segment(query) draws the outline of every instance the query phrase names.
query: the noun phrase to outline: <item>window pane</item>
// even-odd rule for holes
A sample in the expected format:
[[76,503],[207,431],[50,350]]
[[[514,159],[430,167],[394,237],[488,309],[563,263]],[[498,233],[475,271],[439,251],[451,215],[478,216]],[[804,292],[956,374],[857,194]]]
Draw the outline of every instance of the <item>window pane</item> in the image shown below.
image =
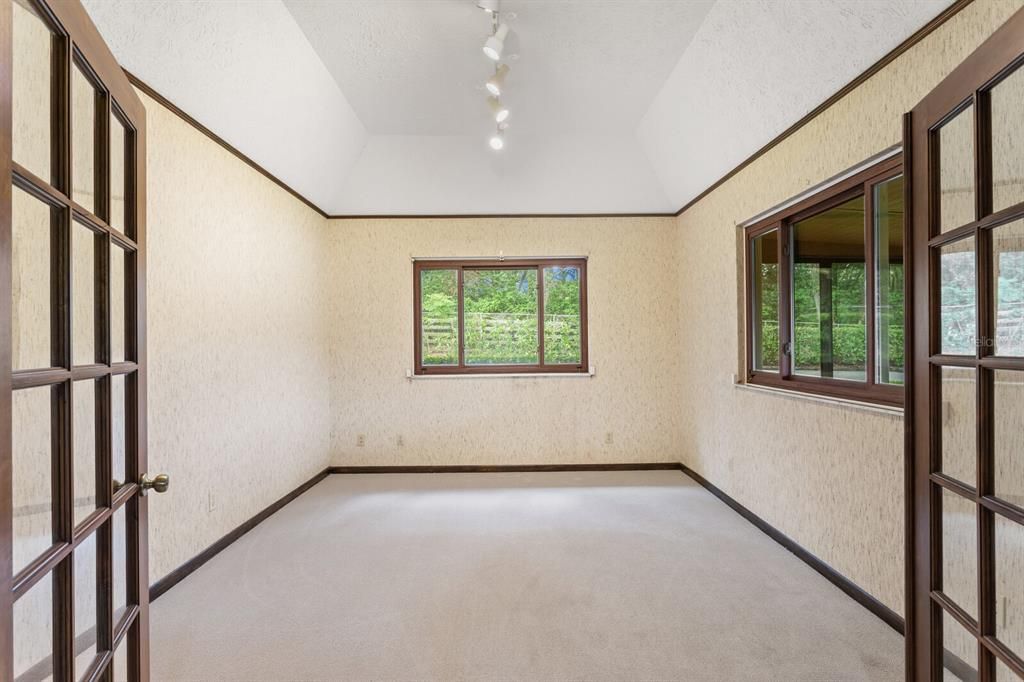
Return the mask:
[[941,350],[942,354],[976,355],[977,314],[976,305],[976,267],[974,237],[940,247],[940,299],[941,319],[940,336]]
[[48,386],[14,391],[12,395],[12,451],[13,519],[14,541],[13,545],[14,573],[18,572],[53,544],[52,525],[51,395],[51,390]]
[[866,290],[865,273],[865,226],[864,197],[861,196],[793,225],[793,250],[794,370],[795,374],[862,381],[866,381],[867,331],[865,305]]
[[75,678],[80,680],[97,654],[97,547],[96,534],[92,532],[73,552],[74,613],[75,657]]
[[115,115],[111,113],[109,122],[110,185],[110,208],[109,225],[125,233],[125,212],[126,180],[125,171],[126,136],[124,127]]
[[126,453],[127,449],[126,430],[126,375],[113,375],[111,379],[111,423],[112,479],[120,484],[126,483]]
[[96,91],[76,64],[72,71],[72,199],[89,211],[95,212],[95,151]]
[[941,367],[941,472],[973,487],[976,483],[976,472],[977,464],[976,409],[977,401],[976,370],[967,368]]
[[95,417],[96,413],[95,380],[86,380],[74,383],[73,398],[73,428],[74,432],[73,467],[74,474],[73,487],[74,502],[73,521],[76,526],[97,508],[96,485],[96,444]]
[[577,364],[581,362],[580,276],[580,269],[576,267],[566,267],[557,266],[544,268],[544,334],[545,364]]
[[751,292],[753,316],[752,324],[753,360],[754,369],[760,370],[779,371],[779,283],[778,248],[779,232],[774,230],[768,233],[753,239],[751,256],[752,270],[751,276],[753,291]]
[[127,561],[126,506],[122,505],[112,516],[112,595],[113,621],[115,625],[119,623],[124,615],[128,601],[127,582]]
[[977,568],[977,516],[976,503],[942,488],[941,497],[942,516],[941,520],[942,548],[942,592],[973,617],[977,618],[978,573]]
[[1024,372],[997,370],[994,374],[994,451],[995,473],[994,491],[997,496],[1024,509]]
[[937,133],[939,145],[939,174],[940,232],[945,232],[972,222],[975,218],[973,118],[974,114],[973,106],[969,106],[940,128]]
[[110,344],[111,362],[120,362],[126,360],[126,308],[125,304],[126,284],[126,252],[112,241],[110,247]]
[[1023,678],[1017,675],[1007,666],[1000,659],[996,658],[996,678],[997,682],[1022,682]]
[[882,384],[902,385],[904,381],[904,331],[903,200],[904,180],[902,176],[877,184],[873,189],[876,266],[875,280],[876,292],[876,352],[877,358],[876,381]]
[[78,222],[72,222],[72,292],[73,314],[73,353],[75,366],[96,363],[95,340],[96,321],[95,314],[95,233]]
[[12,189],[12,338],[12,363],[14,370],[51,367],[51,316],[50,299],[51,289],[50,250],[52,209],[18,188]]
[[1018,68],[1012,74],[997,84],[990,93],[992,153],[993,210],[997,211],[1024,201],[1024,111],[1020,105],[1024,100],[1024,68]]
[[496,269],[492,270],[465,270],[463,274],[464,300],[465,358],[466,365],[521,364],[538,364],[537,269]]
[[13,611],[14,645],[14,672],[15,680],[45,680],[52,679],[52,663],[53,641],[52,619],[53,605],[53,580],[52,575],[45,576],[14,604]]
[[52,180],[51,163],[51,133],[50,120],[52,88],[52,34],[27,0],[14,0],[13,5],[12,133],[12,158],[32,173],[48,182]]
[[996,513],[995,522],[996,611],[996,637],[1019,656],[1024,656],[1024,592],[1021,588],[1024,583],[1024,527]]
[[975,636],[964,628],[960,623],[943,610],[942,619],[943,664],[945,669],[943,680],[951,682],[976,682],[978,678],[978,666],[977,662],[978,642]]
[[454,365],[458,363],[458,274],[456,270],[425,269],[420,271],[421,321],[421,352],[423,365]]
[[992,232],[994,269],[996,334],[995,335],[995,354],[1006,356],[1024,356],[1024,219],[995,228]]

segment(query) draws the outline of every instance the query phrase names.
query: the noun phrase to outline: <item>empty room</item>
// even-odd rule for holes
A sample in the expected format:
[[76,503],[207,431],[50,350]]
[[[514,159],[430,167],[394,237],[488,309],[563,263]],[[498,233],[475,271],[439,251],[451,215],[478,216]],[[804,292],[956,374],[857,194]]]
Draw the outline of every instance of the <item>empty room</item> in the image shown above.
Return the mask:
[[1024,682],[1024,0],[0,0],[0,361],[12,369],[0,375],[0,682],[412,681]]

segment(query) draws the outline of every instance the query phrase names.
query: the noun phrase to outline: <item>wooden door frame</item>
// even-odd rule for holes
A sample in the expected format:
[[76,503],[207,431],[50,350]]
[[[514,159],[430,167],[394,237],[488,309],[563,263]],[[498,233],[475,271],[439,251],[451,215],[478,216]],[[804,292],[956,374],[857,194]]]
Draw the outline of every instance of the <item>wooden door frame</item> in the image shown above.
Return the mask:
[[[964,487],[939,473],[940,426],[934,412],[941,407],[940,384],[936,379],[937,367],[956,364],[977,370],[977,414],[977,454],[976,491],[959,491],[977,504],[978,514],[977,570],[979,585],[977,622],[979,630],[979,673],[982,680],[994,679],[994,656],[1004,657],[1007,651],[995,638],[995,583],[993,513],[1000,513],[1021,523],[1024,517],[994,496],[993,482],[991,370],[998,368],[1024,370],[1024,358],[994,358],[986,340],[993,336],[994,322],[991,310],[991,227],[1012,221],[1022,205],[991,214],[991,161],[986,88],[1020,65],[1024,46],[1024,10],[1019,10],[915,107],[904,119],[904,143],[907,177],[907,256],[906,300],[913,303],[908,311],[906,337],[913,361],[908,363],[906,436],[907,544],[906,571],[907,679],[924,682],[942,679],[942,632],[934,624],[948,600],[941,593],[941,547],[940,488],[952,490]],[[933,317],[939,303],[937,269],[933,256],[938,240],[974,234],[976,256],[978,339],[976,356],[963,356],[962,362],[942,356]],[[968,105],[973,106],[974,132],[975,221],[939,236],[936,226],[938,214],[936,172],[938,166],[933,132],[955,112]]]
[[[145,307],[146,265],[146,113],[142,103],[79,0],[29,0],[55,34],[51,78],[55,79],[51,120],[54,179],[39,179],[12,160],[13,3],[0,3],[0,158],[6,178],[0,190],[0,317],[7,332],[0,334],[0,362],[12,368],[12,188],[15,184],[60,210],[67,241],[75,221],[93,230],[99,243],[125,246],[125,277],[135,285],[125,289],[125,362],[110,362],[109,331],[98,336],[96,365],[74,366],[69,356],[63,366],[28,372],[0,371],[0,641],[0,682],[13,680],[13,604],[26,586],[63,566],[67,567],[72,550],[84,539],[96,535],[98,552],[110,562],[110,527],[115,508],[125,507],[127,532],[126,549],[128,602],[127,632],[115,631],[110,604],[97,603],[97,648],[109,643],[112,652],[100,658],[89,674],[99,676],[110,661],[117,637],[128,637],[128,665],[133,679],[149,679],[147,500],[139,494],[138,478],[147,471],[147,455]],[[109,481],[96,489],[98,508],[82,523],[73,539],[61,540],[36,561],[19,571],[19,585],[15,585],[13,572],[12,389],[16,386],[70,385],[80,377],[104,381],[105,400],[96,404],[96,416],[110,421],[109,383],[115,375],[125,375],[125,401],[126,408],[125,431],[125,472],[129,482],[114,492]],[[103,85],[95,100],[107,106],[97,110],[95,176],[96,198],[92,212],[76,203],[70,195],[71,139],[65,132],[71,116],[70,79],[74,64]],[[127,122],[125,166],[126,198],[123,233],[109,226],[109,120],[115,104]],[[69,604],[59,605],[59,594],[54,595],[56,617],[52,625],[56,640],[67,642],[75,639]],[[109,325],[109,287],[101,287],[95,302],[96,322]],[[72,664],[65,652],[54,650],[54,675],[60,680]],[[109,281],[107,270],[109,255],[99,255],[94,276]],[[51,306],[59,302],[70,307],[70,290],[65,282],[65,290],[52,295]],[[98,471],[109,470],[109,430],[97,437],[108,439]],[[54,499],[55,516],[71,501]],[[58,582],[70,580],[70,569],[56,573]],[[68,439],[71,432],[59,434],[59,439]],[[61,244],[64,258],[69,244]],[[55,339],[54,349],[66,341]]]

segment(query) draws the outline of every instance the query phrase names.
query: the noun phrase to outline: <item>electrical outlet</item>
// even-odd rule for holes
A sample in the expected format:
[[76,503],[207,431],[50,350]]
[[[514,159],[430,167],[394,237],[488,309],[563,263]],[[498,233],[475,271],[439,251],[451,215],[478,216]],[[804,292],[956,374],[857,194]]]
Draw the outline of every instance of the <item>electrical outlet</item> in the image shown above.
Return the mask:
[[605,436],[605,443],[606,445],[610,445],[614,444],[614,437],[612,432],[607,432]]
[[216,508],[216,502],[215,497],[213,491],[209,491],[208,494],[208,505],[207,503],[208,512],[213,512]]
[[397,440],[397,447],[401,448],[402,447],[404,446],[404,439],[402,435],[398,435]]
[[364,447],[365,445],[365,435],[363,434],[358,434],[357,437],[357,441],[356,443],[357,447]]

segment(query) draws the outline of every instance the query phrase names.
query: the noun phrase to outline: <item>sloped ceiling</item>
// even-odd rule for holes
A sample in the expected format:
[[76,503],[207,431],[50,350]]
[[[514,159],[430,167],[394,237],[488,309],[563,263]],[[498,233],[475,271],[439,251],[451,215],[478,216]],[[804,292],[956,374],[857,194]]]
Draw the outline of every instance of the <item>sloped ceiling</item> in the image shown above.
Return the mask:
[[84,0],[85,6],[120,61],[128,70],[330,214],[589,213],[672,212],[843,86],[943,10],[947,0],[617,0],[504,0],[503,12],[515,14],[507,50],[512,55],[506,101],[512,111],[506,149],[496,154],[485,145],[491,128],[482,84],[493,67],[479,49],[490,28],[490,19],[469,0],[261,0]]

